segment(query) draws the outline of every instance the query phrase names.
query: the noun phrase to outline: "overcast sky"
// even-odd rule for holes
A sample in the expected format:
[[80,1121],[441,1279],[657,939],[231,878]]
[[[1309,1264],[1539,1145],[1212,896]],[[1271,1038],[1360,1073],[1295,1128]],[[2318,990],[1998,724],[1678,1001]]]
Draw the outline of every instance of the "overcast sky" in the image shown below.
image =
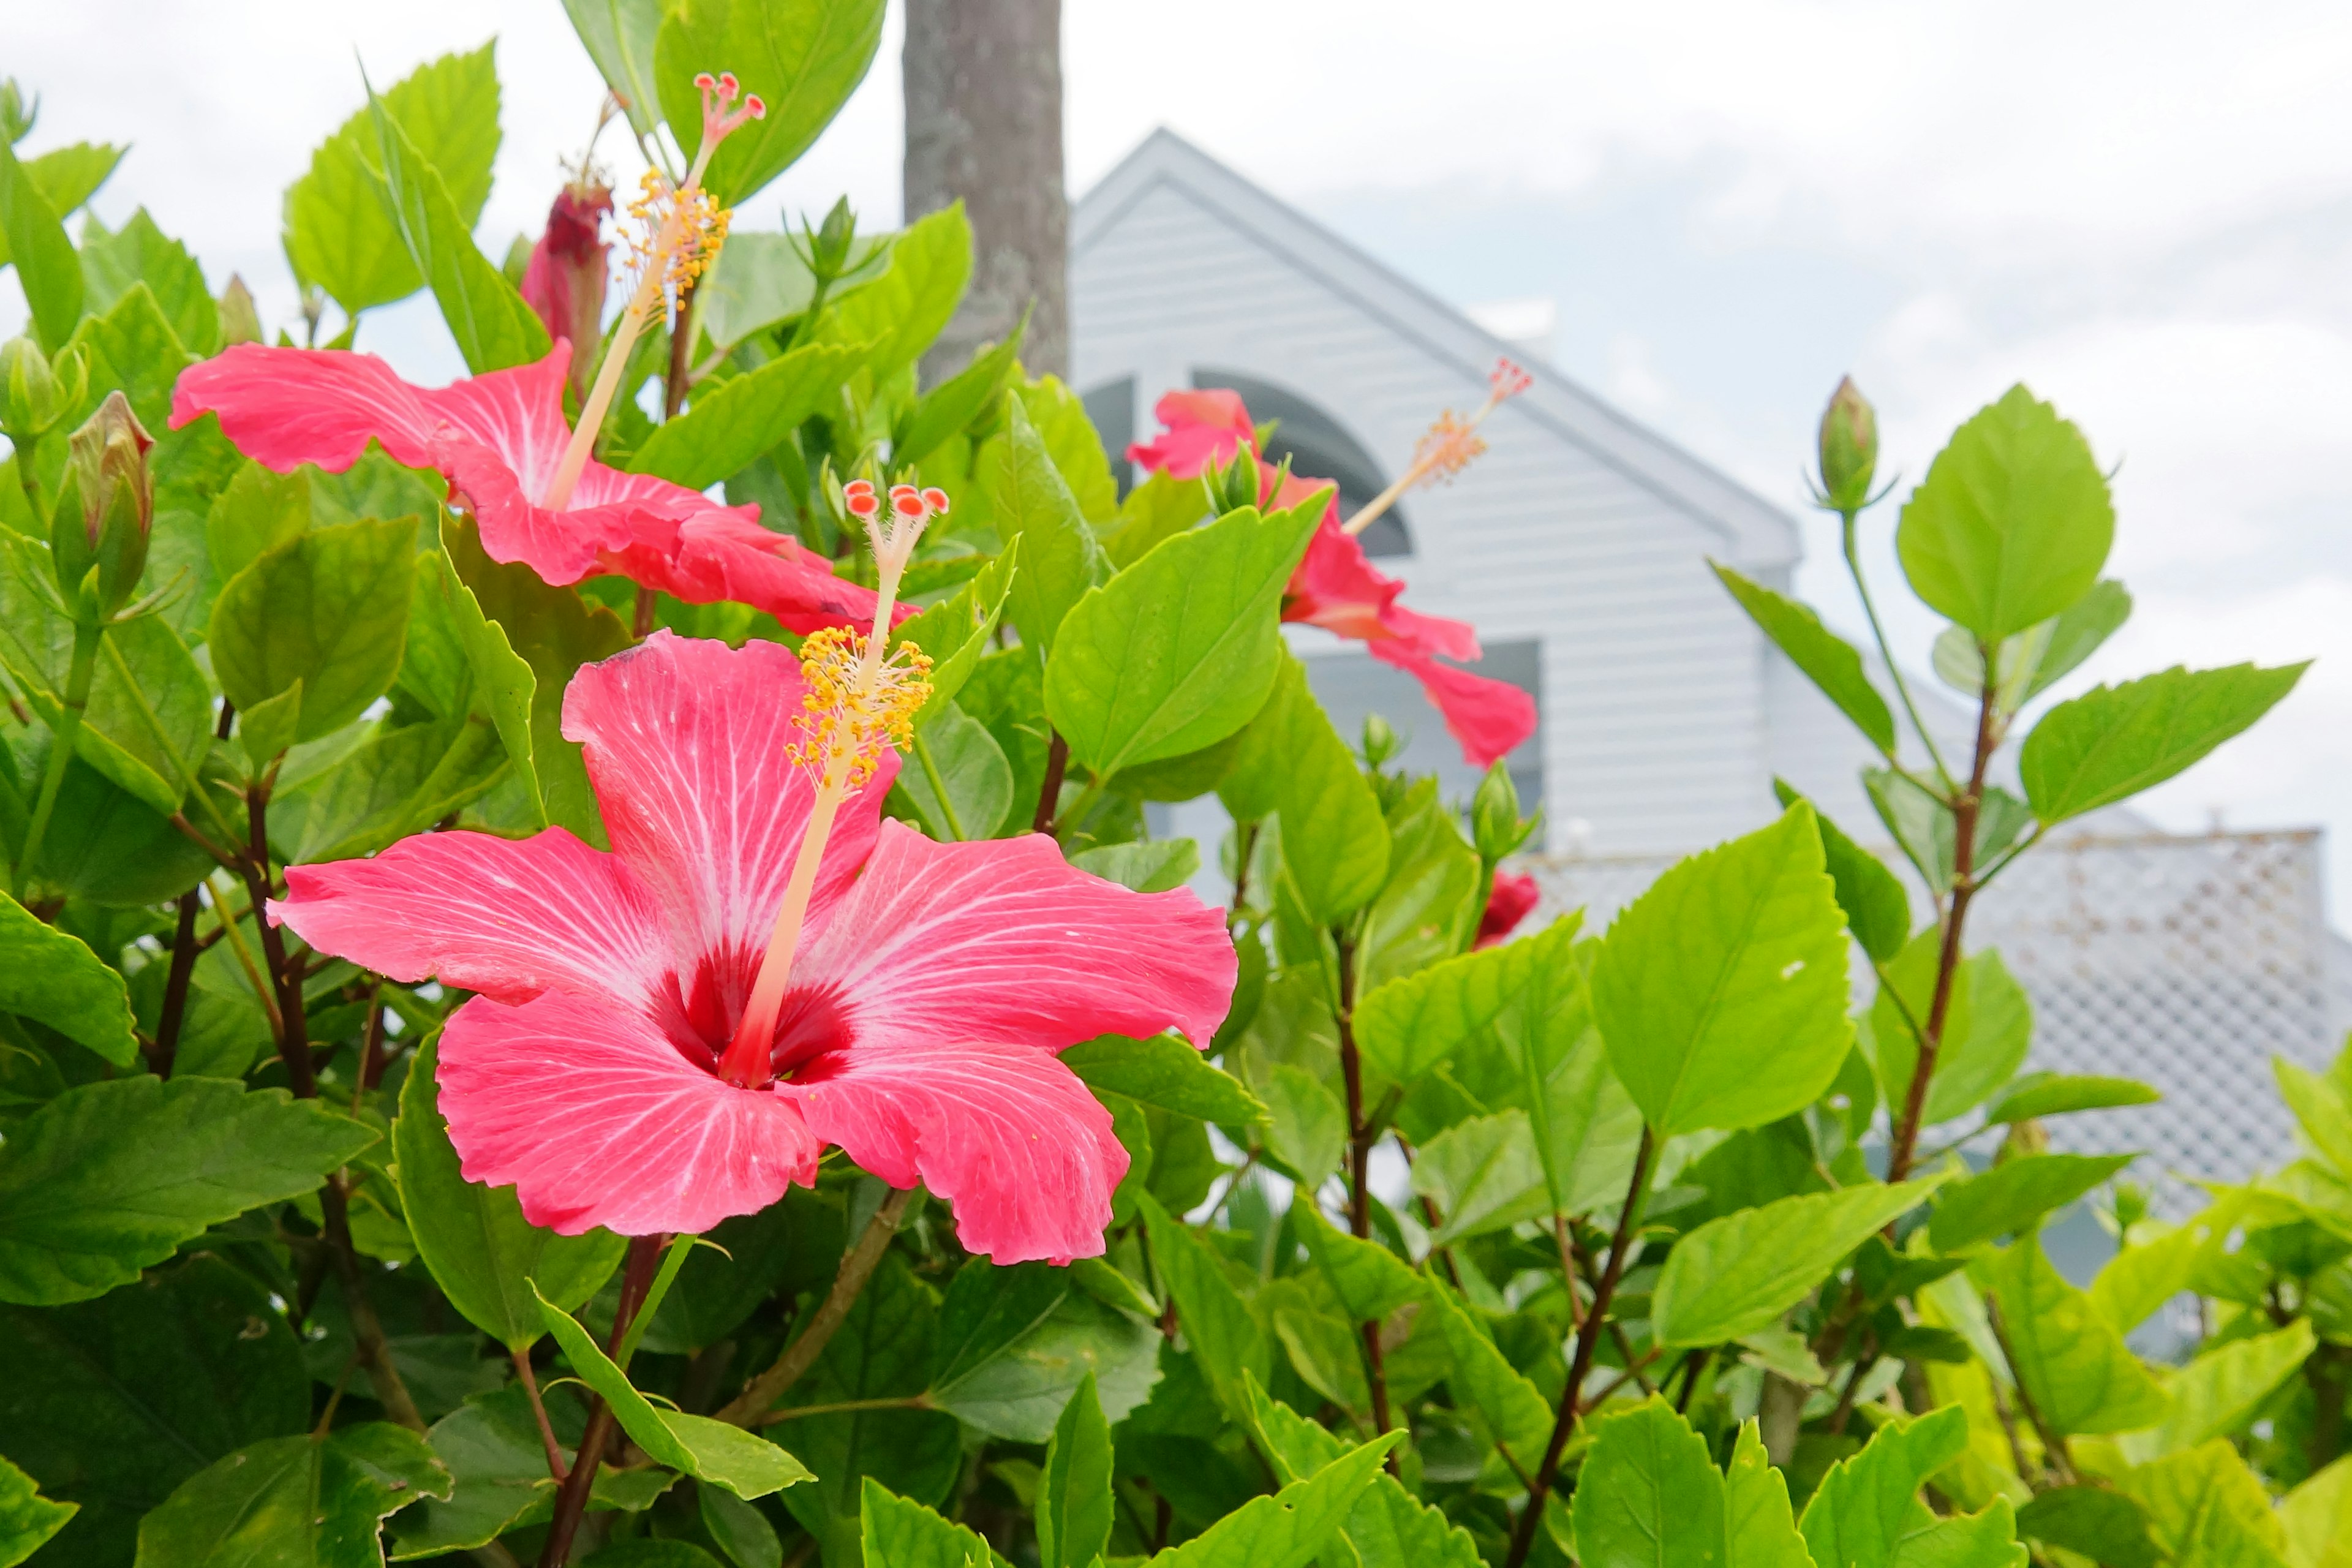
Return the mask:
[[[1543,295],[1560,306],[1555,363],[1793,511],[1811,426],[1836,376],[1851,370],[1883,410],[1888,469],[1916,477],[1950,426],[2021,377],[2086,428],[2104,461],[2121,462],[2116,572],[2140,610],[2089,673],[2119,678],[2174,662],[2322,660],[2273,720],[2149,802],[2172,826],[2328,825],[2336,888],[2352,879],[2352,9],[2342,5],[1750,4],[1604,6],[1533,0],[1380,3],[1064,0],[1070,181],[1080,193],[1155,125],[1166,124],[1455,302]],[[506,140],[480,237],[494,257],[543,216],[562,156],[585,138],[600,89],[555,0],[216,0],[202,7],[87,0],[9,7],[5,67],[46,97],[32,150],[86,137],[135,144],[96,209],[112,222],[143,203],[222,279],[242,270],[275,325],[293,299],[276,238],[280,193],[360,98],[358,63],[384,83],[434,55],[499,37]],[[899,95],[895,16],[875,73],[814,152],[737,221],[770,227],[780,208],[822,210],[844,189],[874,224],[897,218]],[[459,369],[427,300],[371,318],[361,338],[422,378]],[[1800,584],[1851,625],[1824,528],[1808,524],[1813,561]],[[1922,665],[1934,626],[1923,611],[1899,619],[1900,654]]]

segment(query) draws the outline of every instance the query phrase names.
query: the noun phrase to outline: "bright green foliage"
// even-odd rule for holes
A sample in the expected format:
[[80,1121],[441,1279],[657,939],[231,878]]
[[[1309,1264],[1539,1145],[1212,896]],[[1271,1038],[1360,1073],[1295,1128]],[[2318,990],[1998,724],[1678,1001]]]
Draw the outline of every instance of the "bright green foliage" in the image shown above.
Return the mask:
[[951,317],[971,273],[971,232],[960,202],[913,222],[890,245],[885,271],[843,294],[821,321],[813,342],[868,345],[865,361],[877,379],[909,363],[927,347]]
[[867,1563],[908,1568],[990,1568],[997,1560],[983,1539],[969,1530],[951,1523],[924,1505],[894,1495],[869,1477],[865,1480],[862,1502],[863,1546]]
[[1438,1314],[1452,1365],[1447,1380],[1459,1407],[1475,1413],[1489,1441],[1508,1448],[1520,1469],[1530,1470],[1539,1458],[1554,1420],[1550,1402],[1502,1355],[1490,1334],[1474,1319],[1471,1310],[1450,1292],[1436,1289],[1429,1296],[1429,1310]]
[[749,373],[713,384],[680,416],[659,426],[631,459],[632,471],[653,474],[695,489],[706,488],[748,467],[764,452],[773,431],[797,426],[837,396],[840,383],[863,357],[857,347],[809,342]]
[[2253,1418],[2281,1384],[2310,1357],[2317,1342],[2309,1320],[2298,1320],[2289,1327],[2221,1345],[2175,1371],[2165,1384],[2172,1400],[2172,1412],[2153,1436],[2154,1451],[2160,1455],[2194,1447],[2212,1438],[2234,1435]]
[[1233,1127],[1264,1120],[1265,1108],[1242,1082],[1214,1066],[1197,1049],[1171,1034],[1138,1040],[1110,1036],[1068,1047],[1061,1055],[1061,1061],[1095,1088],[1111,1090],[1181,1115]]
[[2055,823],[2127,798],[2179,773],[2260,719],[2294,687],[2307,664],[2265,668],[2249,664],[2194,672],[2179,667],[2115,687],[2102,686],[2050,710],[2027,738],[2019,763],[2029,800],[2043,822]]
[[1364,1444],[1271,1497],[1256,1497],[1193,1540],[1155,1559],[1166,1568],[1303,1568],[1316,1561],[1323,1544],[1348,1517],[1355,1502],[1378,1472],[1382,1458],[1403,1436],[1394,1433]]
[[732,70],[745,93],[763,98],[766,115],[741,127],[722,145],[705,176],[705,184],[723,203],[737,204],[754,195],[803,154],[863,79],[879,44],[884,7],[880,0],[690,0],[667,8],[656,40],[654,76],[661,110],[681,149],[691,158],[701,135],[701,103],[691,79],[698,73]]
[[1279,818],[1283,873],[1304,914],[1320,925],[1332,924],[1359,910],[1380,891],[1387,874],[1390,840],[1377,798],[1324,712],[1309,695],[1303,668],[1285,653],[1276,686],[1244,744],[1244,756],[1254,751],[1285,759],[1274,773],[1273,805]]
[[1895,733],[1892,713],[1867,674],[1858,650],[1825,627],[1812,608],[1718,563],[1709,562],[1715,573],[1752,619],[1882,752],[1894,754]]
[[[455,1485],[446,1500],[425,1500],[398,1513],[390,1524],[394,1539],[391,1557],[395,1561],[475,1549],[518,1527],[544,1521],[551,1512],[557,1484],[550,1474],[543,1444],[523,1389],[514,1385],[474,1399],[434,1424],[427,1436],[435,1454],[448,1468]],[[601,1468],[593,1491],[597,1508],[641,1510],[677,1479],[662,1470],[621,1471]],[[702,1491],[736,1500],[719,1488]]]
[[1580,1562],[1592,1568],[1812,1568],[1804,1540],[1797,1533],[1785,1483],[1766,1460],[1752,1422],[1740,1426],[1728,1475],[1717,1471],[1704,1439],[1662,1399],[1654,1397],[1633,1410],[1601,1422],[1576,1490],[1573,1519]]
[[1091,1384],[1106,1412],[1122,1418],[1143,1401],[1157,1375],[1158,1333],[1079,1290],[1067,1270],[1033,1262],[1002,1268],[977,1263],[960,1271],[943,1300],[933,1349],[933,1371],[925,1401],[982,1432],[1026,1443],[1046,1440],[1077,1389]]
[[2212,1568],[2284,1568],[2288,1536],[2262,1483],[2230,1444],[2218,1439],[2149,1464],[2134,1467],[2116,1479],[2119,1489],[2144,1506],[2156,1543],[2176,1562]]
[[79,1510],[79,1504],[55,1502],[39,1495],[30,1477],[0,1458],[0,1568],[15,1568],[61,1530]]
[[1428,1291],[1423,1279],[1383,1247],[1339,1230],[1312,1205],[1295,1206],[1292,1212],[1297,1234],[1310,1258],[1321,1270],[1340,1307],[1351,1321],[1360,1321],[1379,1320],[1408,1302],[1423,1299]]
[[[1008,406],[1006,430],[984,471],[991,512],[1001,542],[1009,549],[1018,546],[1021,569],[1012,584],[1010,615],[1026,642],[1050,655],[1062,622],[1083,595],[1107,580],[1110,569],[1044,443],[1017,403]],[[1097,762],[1094,747],[1079,752],[1082,761]],[[1098,772],[1118,765],[1116,756],[1106,767],[1097,763]]]
[[14,1127],[0,1152],[0,1300],[47,1304],[88,1299],[136,1278],[140,1269],[168,1258],[179,1244],[255,1206],[314,1190],[324,1174],[376,1142],[376,1133],[319,1105],[293,1103],[280,1090],[248,1092],[238,1083],[194,1077],[167,1083],[142,1076],[83,1085],[57,1097]]
[[[1885,863],[1854,842],[1837,825],[1816,810],[1815,822],[1821,835],[1825,865],[1850,930],[1869,957],[1882,963],[1895,958],[1910,934],[1910,900],[1903,883]],[[1805,797],[1776,777],[1773,792],[1784,809]]]
[[2162,1098],[2159,1092],[2138,1080],[2118,1078],[2045,1073],[2021,1074],[1985,1110],[1988,1122],[2010,1122],[2085,1110],[2156,1103]]
[[738,1427],[708,1417],[659,1409],[652,1405],[578,1323],[541,1294],[538,1300],[543,1325],[554,1337],[577,1374],[607,1401],[628,1436],[657,1462],[722,1487],[745,1499],[757,1498],[814,1479],[814,1473],[788,1452]]
[[2016,1524],[2021,1538],[2073,1551],[2115,1568],[2158,1568],[2166,1559],[2150,1536],[2147,1512],[2134,1499],[2121,1492],[2088,1484],[2056,1488],[2039,1494],[2018,1511]]
[[139,1562],[144,1568],[215,1568],[229,1563],[264,1562],[316,1563],[320,1568],[372,1568],[384,1561],[376,1537],[380,1520],[425,1497],[448,1498],[452,1479],[422,1437],[384,1422],[344,1427],[318,1441],[309,1436],[278,1437],[241,1449],[187,1480],[140,1526]]
[[512,1350],[526,1350],[544,1331],[537,1301],[542,1298],[562,1310],[574,1310],[598,1289],[619,1265],[626,1241],[602,1229],[562,1237],[525,1221],[511,1188],[492,1188],[465,1180],[436,1104],[437,1047],[430,1042],[419,1049],[407,1079],[392,1139],[404,1206],[420,1254],[450,1302],[487,1333]]
[[1948,1407],[1911,1421],[1893,1418],[1874,1436],[1860,1454],[1833,1467],[1804,1510],[1800,1526],[1816,1565],[1832,1568],[2025,1568],[2027,1550],[2015,1542],[2012,1510],[2007,1500],[1997,1500],[1979,1514],[1939,1519],[1916,1499],[1919,1487],[1958,1456],[1966,1443],[1968,1422],[1964,1411]]
[[1107,1549],[1113,1523],[1112,1458],[1109,1430],[1091,1372],[1079,1384],[1056,1424],[1047,1447],[1037,1510],[1037,1534],[1042,1568],[1083,1568]]
[[1270,1353],[1265,1336],[1204,1242],[1169,1215],[1153,1198],[1147,1194],[1139,1196],[1136,1206],[1146,1224],[1159,1276],[1175,1304],[1188,1342],[1228,1409],[1243,1408],[1241,1384],[1244,1373],[1264,1384],[1270,1376]]
[[1995,642],[2068,609],[2090,591],[2108,553],[2115,518],[2104,475],[2080,431],[2020,384],[1973,416],[1958,430],[1904,507],[1896,539],[1905,575],[1927,605],[1990,641]]
[[1866,1184],[1834,1193],[1788,1197],[1710,1222],[1685,1237],[1675,1249],[1656,1287],[1653,1308],[1654,1331],[1661,1345],[1705,1345],[1729,1340],[1769,1327],[1832,1270],[1864,1239],[1924,1200],[1940,1183],[1940,1178],[1886,1186]]
[[2352,1460],[2339,1459],[2293,1489],[2282,1501],[2278,1516],[2287,1539],[2287,1558],[2300,1568],[2340,1568],[2352,1560]]
[[93,217],[86,219],[80,260],[86,282],[85,305],[94,315],[106,315],[134,286],[147,285],[178,343],[197,357],[207,357],[219,350],[221,335],[217,307],[207,291],[201,267],[179,242],[164,235],[142,207],[118,230],[109,235]]
[[917,731],[909,765],[904,768],[898,782],[932,837],[943,841],[966,841],[993,837],[1005,826],[1015,805],[1015,784],[1010,762],[988,729],[952,703],[939,705],[935,698]]
[[37,1019],[119,1067],[127,1068],[137,1058],[129,1001],[121,976],[100,962],[83,941],[42,923],[14,900],[0,900],[0,1012]]
[[2136,1155],[2090,1156],[2068,1154],[2040,1154],[2019,1157],[1951,1187],[1939,1200],[1928,1233],[1937,1249],[1952,1253],[2035,1228],[2043,1216],[2071,1204],[2131,1163]]
[[2083,1293],[2060,1276],[2044,1255],[2037,1238],[2028,1235],[1980,1265],[1980,1279],[1993,1295],[2010,1370],[2053,1430],[2065,1435],[2126,1432],[2158,1424],[2169,1415],[2172,1403],[2153,1375],[2126,1347],[2119,1333]]
[[55,208],[12,150],[0,145],[0,233],[5,234],[9,254],[32,314],[32,326],[44,350],[53,353],[68,341],[83,308],[85,286],[81,268]]
[[[60,147],[19,162],[17,167],[53,217],[63,218],[83,205],[111,174],[127,149],[84,142]],[[14,261],[5,219],[0,219],[0,267]]]
[[[2032,1022],[2030,1000],[1994,951],[1988,950],[1963,959],[1953,980],[1934,1077],[1927,1096],[1923,1121],[1931,1125],[1952,1120],[1973,1109],[2011,1079],[2023,1061],[2031,1041]],[[1924,1029],[1929,1020],[1941,943],[1932,929],[1912,941],[1888,963],[1870,1016],[1876,1069],[1885,1100],[1892,1105],[1906,1104],[1919,1049],[1914,1028]]]
[[1445,1220],[1432,1235],[1436,1246],[1504,1227],[1552,1212],[1551,1194],[1528,1113],[1514,1109],[1495,1116],[1475,1118],[1454,1125],[1421,1148],[1411,1175],[1414,1191],[1433,1204]]
[[215,670],[229,700],[247,710],[302,682],[303,693],[294,733],[298,740],[317,739],[350,722],[389,689],[401,665],[415,572],[415,518],[314,529],[263,552],[226,584],[214,606],[209,639]]
[[1827,1088],[1852,1046],[1852,1027],[1845,1015],[1845,937],[1811,810],[1800,804],[1771,826],[1692,858],[1671,869],[1617,919],[1607,934],[1592,978],[1595,1016],[1617,1075],[1659,1134],[1760,1125],[1807,1104]]

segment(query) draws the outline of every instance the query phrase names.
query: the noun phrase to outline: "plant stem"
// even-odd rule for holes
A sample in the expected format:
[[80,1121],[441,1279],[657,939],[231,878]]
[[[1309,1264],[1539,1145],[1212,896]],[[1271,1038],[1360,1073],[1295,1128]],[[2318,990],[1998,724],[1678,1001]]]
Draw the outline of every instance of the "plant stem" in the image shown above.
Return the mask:
[[690,385],[690,354],[693,331],[692,320],[695,294],[690,284],[680,284],[672,318],[672,331],[664,396],[664,420],[678,417]]
[[800,1418],[868,1411],[933,1408],[926,1394],[908,1396],[891,1396],[770,1410],[760,1417],[757,1425],[769,1426]]
[[2017,1372],[2017,1358],[2008,1337],[1998,1300],[1989,1293],[1985,1299],[1989,1325],[2011,1373],[2020,1405],[2043,1445],[2045,1464],[2063,1485],[2073,1485],[2078,1480],[2063,1437],[2052,1429]]
[[319,1194],[330,1261],[341,1286],[360,1363],[366,1369],[376,1398],[393,1421],[422,1436],[428,1428],[394,1363],[383,1330],[364,1289],[348,1224],[348,1190],[341,1173],[330,1176]]
[[1069,755],[1067,742],[1055,731],[1051,733],[1045,770],[1037,805],[1033,816],[1032,831],[1044,834],[1053,828]]
[[1238,853],[1235,876],[1227,921],[1229,930],[1237,928],[1242,920],[1248,883],[1250,866],[1262,827],[1261,821],[1254,820],[1236,826]]
[[845,1257],[826,1298],[803,1331],[793,1341],[775,1363],[748,1384],[741,1394],[718,1413],[718,1418],[743,1427],[755,1425],[812,1365],[845,1319],[896,1232],[912,1197],[911,1190],[895,1190],[886,1198],[852,1249]]
[[[1981,696],[1974,758],[1968,787],[1953,804],[1955,831],[1953,891],[1943,931],[1934,992],[1902,1112],[1891,1142],[1886,1180],[1890,1184],[1903,1181],[1909,1173],[1955,986],[1964,924],[1977,885],[1973,874],[1974,848],[1986,776],[1995,742],[1996,693],[1989,679]],[[1988,670],[1991,652],[1985,648]]]
[[[541,1568],[561,1568],[566,1560],[592,1492],[593,1481],[616,1423],[610,1405],[600,1396],[593,1398],[583,1438],[560,1489],[539,1563]],[[609,1354],[618,1350],[649,1289],[665,1237],[656,1235],[631,1237],[614,1321],[605,1347]]]
[[528,1347],[509,1351],[520,1382],[527,1394],[545,1449],[551,1478],[560,1484],[566,1479],[569,1470],[541,1394],[530,1362]]
[[160,1014],[152,1063],[158,1077],[169,1079],[185,1013],[194,963],[198,953],[195,929],[200,902],[198,889],[192,888],[178,900],[178,920]]
[[[1369,1157],[1378,1134],[1365,1117],[1360,1056],[1352,1031],[1352,1010],[1355,987],[1354,944],[1343,930],[1334,929],[1339,968],[1337,1021],[1349,1134],[1349,1230],[1358,1240],[1370,1240]],[[1380,1322],[1376,1319],[1360,1324],[1375,1435],[1391,1430],[1391,1415],[1385,1376]],[[1391,1474],[1395,1469],[1393,1447],[1388,1457]]]
[[641,642],[655,629],[657,619],[659,590],[640,584],[635,599],[633,615],[632,634],[635,639]]
[[241,867],[278,1015],[278,1047],[296,1099],[315,1099],[318,1089],[307,1036],[307,1020],[299,979],[289,961],[282,933],[268,918],[266,908],[271,884],[270,854],[267,836],[266,795],[257,785],[247,792],[250,835],[248,853]]
[[1630,1257],[1659,1142],[1652,1130],[1645,1124],[1607,1262],[1595,1287],[1594,1297],[1580,1330],[1556,1421],[1524,1509],[1515,1529],[1505,1568],[1520,1568],[1529,1553],[1567,1444],[1580,1418],[1580,1392],[1591,1371],[1603,1324]]
[[1921,719],[1905,679],[1894,658],[1860,565],[1856,542],[1857,510],[1841,512],[1843,553],[1882,659],[1905,710],[1927,752],[1947,794],[1953,788],[1953,781],[1934,739]]
[[1678,1415],[1686,1415],[1696,1384],[1715,1352],[1713,1347],[1704,1347],[1688,1352],[1684,1364],[1685,1376],[1682,1389],[1675,1406]]
[[41,787],[15,869],[14,890],[20,902],[32,868],[37,858],[75,744],[87,704],[105,627],[100,623],[77,623],[68,680]]

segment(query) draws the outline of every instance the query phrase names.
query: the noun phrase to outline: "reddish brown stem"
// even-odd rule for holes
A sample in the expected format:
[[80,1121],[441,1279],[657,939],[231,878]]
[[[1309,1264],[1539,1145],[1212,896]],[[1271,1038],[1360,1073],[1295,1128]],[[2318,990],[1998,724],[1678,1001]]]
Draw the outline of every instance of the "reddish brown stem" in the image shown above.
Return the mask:
[[192,888],[179,899],[177,924],[151,1061],[157,1077],[169,1079],[174,1064],[177,1044],[184,1018],[194,964],[200,949],[194,932],[200,902],[198,890]]
[[1053,830],[1069,757],[1067,742],[1055,731],[1050,740],[1045,770],[1035,811],[1033,815],[1032,832],[1045,833]]
[[567,1479],[569,1470],[537,1384],[528,1348],[510,1351],[520,1383],[526,1392],[543,1443],[551,1478],[560,1484]]
[[[567,1559],[591,1495],[593,1482],[616,1424],[611,1406],[600,1396],[593,1399],[585,1433],[559,1492],[539,1563],[541,1568],[561,1568]],[[656,1272],[665,1237],[657,1235],[632,1237],[613,1324],[606,1343],[607,1354],[616,1352],[648,1290]]]
[[[1354,991],[1354,945],[1344,931],[1334,931],[1339,969],[1339,1000],[1337,1022],[1349,1134],[1349,1222],[1351,1235],[1363,1241],[1370,1238],[1369,1158],[1377,1135],[1365,1115],[1360,1057],[1351,1030]],[[1378,1320],[1360,1324],[1371,1409],[1377,1433],[1390,1431],[1391,1419]],[[1397,1466],[1393,1448],[1387,1458],[1392,1473]]]

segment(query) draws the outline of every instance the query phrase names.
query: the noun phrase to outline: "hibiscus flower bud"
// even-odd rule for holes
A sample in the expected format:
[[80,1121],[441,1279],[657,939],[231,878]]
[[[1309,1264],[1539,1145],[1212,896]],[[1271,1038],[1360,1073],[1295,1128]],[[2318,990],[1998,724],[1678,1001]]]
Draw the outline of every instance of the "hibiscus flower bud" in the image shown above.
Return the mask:
[[1378,769],[1402,751],[1402,744],[1392,726],[1381,714],[1368,714],[1362,726],[1360,752],[1367,765]]
[[51,362],[29,338],[18,337],[0,346],[0,387],[5,387],[5,403],[0,403],[0,431],[19,447],[26,446],[55,426],[81,395],[78,387],[69,402]]
[[575,398],[585,400],[601,339],[608,277],[608,244],[603,236],[603,225],[614,207],[609,187],[590,176],[565,184],[557,193],[542,235],[526,262],[520,290],[552,337],[568,341],[571,346],[569,378]]
[[147,460],[152,441],[119,391],[110,394],[97,413],[69,437],[68,466],[52,521],[53,568],[60,588],[79,615],[94,617],[113,614],[131,598],[146,563],[152,517],[152,484]]
[[821,226],[809,238],[812,272],[820,279],[830,282],[846,271],[856,236],[856,219],[845,196],[837,199]]
[[1474,840],[1481,858],[1490,865],[1518,850],[1535,826],[1533,818],[1522,818],[1515,784],[1504,763],[1498,760],[1488,768],[1473,799],[1472,820]]
[[239,275],[233,274],[217,303],[223,347],[263,342],[263,335],[254,299]]
[[1230,461],[1221,465],[1213,463],[1202,470],[1202,479],[1208,491],[1213,512],[1219,517],[1240,508],[1257,506],[1261,496],[1261,474],[1255,454],[1246,444],[1236,448]]
[[1819,432],[1819,457],[1822,496],[1828,508],[1846,514],[1860,510],[1868,499],[1879,447],[1874,411],[1849,377],[1842,380],[1823,415]]

